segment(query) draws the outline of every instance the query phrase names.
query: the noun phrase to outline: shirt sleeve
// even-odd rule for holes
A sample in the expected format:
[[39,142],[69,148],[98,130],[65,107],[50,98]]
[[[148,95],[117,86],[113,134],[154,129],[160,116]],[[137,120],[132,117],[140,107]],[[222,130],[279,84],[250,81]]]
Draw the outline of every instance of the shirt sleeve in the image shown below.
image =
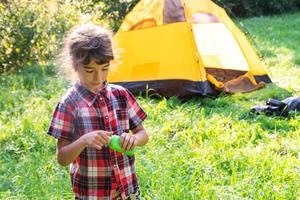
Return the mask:
[[74,140],[73,139],[74,127],[74,117],[72,113],[72,110],[64,104],[60,103],[57,104],[59,105],[57,105],[53,115],[51,121],[48,131],[48,134],[58,139],[64,139],[70,141]]
[[129,126],[130,130],[134,129],[135,128],[140,124],[146,119],[147,115],[137,102],[134,96],[128,91],[127,92],[127,106],[129,117]]

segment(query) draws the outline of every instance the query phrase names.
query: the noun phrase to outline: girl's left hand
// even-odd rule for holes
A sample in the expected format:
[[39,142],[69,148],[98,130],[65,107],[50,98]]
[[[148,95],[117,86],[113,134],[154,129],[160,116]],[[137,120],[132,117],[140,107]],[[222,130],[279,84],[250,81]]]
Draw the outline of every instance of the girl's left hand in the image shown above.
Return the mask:
[[131,134],[124,132],[120,137],[120,146],[126,151],[128,151],[134,148],[137,144],[137,140],[135,136]]

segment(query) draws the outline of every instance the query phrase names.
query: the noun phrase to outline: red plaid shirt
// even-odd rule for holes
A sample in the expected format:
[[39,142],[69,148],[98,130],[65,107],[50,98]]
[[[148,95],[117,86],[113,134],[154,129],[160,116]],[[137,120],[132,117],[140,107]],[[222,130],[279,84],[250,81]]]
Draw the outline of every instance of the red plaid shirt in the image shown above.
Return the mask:
[[[72,142],[76,140],[81,136],[92,131],[99,130],[113,131],[113,133],[119,135],[137,127],[146,118],[146,114],[138,104],[132,94],[122,87],[106,83],[104,88],[97,94],[92,93],[78,83],[76,83],[58,104],[56,108],[49,128],[48,133],[58,139],[64,139]],[[129,157],[119,152],[115,152],[106,146],[99,150],[88,147],[84,149],[81,153],[73,162],[70,167],[70,172],[72,185],[76,198],[85,199],[113,199],[117,190],[119,190],[123,199],[132,193],[136,192],[138,186],[137,181],[134,164],[135,156]]]

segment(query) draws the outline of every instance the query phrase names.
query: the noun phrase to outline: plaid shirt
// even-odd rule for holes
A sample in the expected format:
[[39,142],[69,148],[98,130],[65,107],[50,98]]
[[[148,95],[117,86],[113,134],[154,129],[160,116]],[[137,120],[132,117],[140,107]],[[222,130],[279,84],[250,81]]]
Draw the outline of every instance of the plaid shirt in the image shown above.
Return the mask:
[[[83,135],[92,131],[99,130],[111,131],[115,134],[119,135],[137,127],[146,118],[146,114],[137,103],[133,95],[121,86],[111,85],[106,83],[103,89],[97,94],[92,93],[78,83],[76,83],[58,104],[56,108],[49,128],[48,133],[58,139],[64,139],[71,142],[75,141]],[[74,160],[70,166],[70,171],[72,186],[76,198],[85,199],[114,199],[116,191],[119,190],[123,199],[132,193],[136,192],[138,187],[134,164],[134,156],[130,157],[118,152],[112,150],[105,145],[100,151],[89,147],[85,148],[78,157]]]

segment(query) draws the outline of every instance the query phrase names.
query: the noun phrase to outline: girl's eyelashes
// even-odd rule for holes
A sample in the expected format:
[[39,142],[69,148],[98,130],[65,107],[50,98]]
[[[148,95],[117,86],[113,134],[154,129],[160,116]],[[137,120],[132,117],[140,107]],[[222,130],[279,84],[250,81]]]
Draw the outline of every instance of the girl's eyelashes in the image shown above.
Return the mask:
[[[95,71],[91,70],[85,70],[86,73],[93,73]],[[101,69],[101,71],[108,71],[110,69],[108,68],[104,68],[106,69]]]

